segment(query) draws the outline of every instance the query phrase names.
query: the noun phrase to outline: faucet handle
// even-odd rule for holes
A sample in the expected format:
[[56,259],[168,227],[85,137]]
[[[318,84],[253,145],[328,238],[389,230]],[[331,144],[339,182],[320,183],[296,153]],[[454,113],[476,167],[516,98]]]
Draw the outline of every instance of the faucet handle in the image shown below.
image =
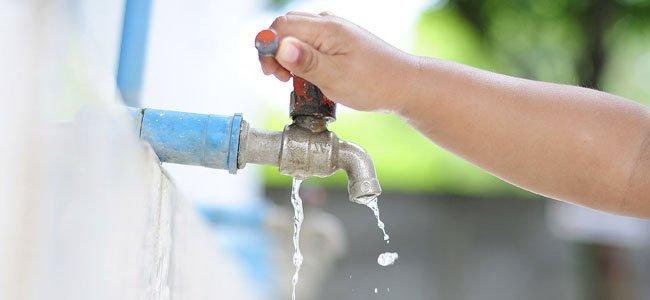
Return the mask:
[[260,56],[269,56],[273,57],[276,53],[279,46],[279,38],[277,33],[272,29],[264,29],[257,34],[255,38],[255,46]]
[[294,89],[290,97],[290,116],[294,119],[299,116],[308,116],[325,119],[327,122],[335,120],[336,104],[325,96],[319,88],[310,82],[298,76],[293,76],[293,85]]
[[[293,85],[294,89],[290,97],[290,115],[292,119],[301,116],[307,116],[321,118],[327,122],[335,120],[336,104],[325,96],[317,86],[310,82],[300,77],[293,75]],[[259,32],[255,39],[255,46],[260,56],[275,56],[279,45],[279,35],[272,29],[266,29]]]

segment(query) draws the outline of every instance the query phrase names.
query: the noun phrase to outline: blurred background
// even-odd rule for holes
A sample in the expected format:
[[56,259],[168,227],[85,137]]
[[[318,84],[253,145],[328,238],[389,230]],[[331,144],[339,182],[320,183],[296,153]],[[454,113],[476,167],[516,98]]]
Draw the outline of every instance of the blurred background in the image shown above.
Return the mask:
[[[348,202],[345,173],[304,182],[302,193],[306,210],[302,244],[305,262],[298,285],[299,299],[650,299],[650,222],[602,213],[545,199],[509,185],[436,146],[397,117],[389,114],[356,112],[339,105],[336,121],[329,127],[341,138],[363,146],[372,157],[384,192],[378,203],[392,243],[384,244],[370,209]],[[345,0],[152,0],[141,102],[143,107],[226,115],[241,112],[252,126],[280,131],[288,121],[289,84],[261,74],[252,40],[258,31],[269,26],[275,17],[291,10],[314,12],[329,11],[362,26],[393,45],[412,54],[436,57],[518,77],[592,87],[650,105],[650,0],[407,0],[397,1]],[[141,214],[122,214],[147,193],[128,177],[147,167],[136,164],[142,157],[108,151],[118,145],[129,153],[138,151],[127,138],[128,130],[114,130],[113,119],[92,134],[89,126],[103,118],[78,116],[89,107],[124,106],[115,85],[125,1],[69,0],[8,0],[0,10],[2,46],[3,80],[8,83],[0,103],[3,109],[0,133],[11,137],[19,127],[30,142],[64,146],[48,155],[59,164],[46,168],[24,157],[32,152],[4,146],[0,161],[5,170],[0,179],[0,220],[42,234],[49,243],[31,243],[65,253],[77,239],[48,238],[51,230],[68,238],[83,227],[90,241],[110,234],[114,243],[149,249],[131,222]],[[202,222],[207,233],[176,237],[164,243],[191,245],[206,249],[199,255],[188,250],[159,254],[161,261],[171,256],[170,280],[159,263],[150,272],[157,287],[147,298],[289,299],[291,290],[292,212],[289,199],[291,180],[272,167],[248,166],[233,176],[221,170],[163,164],[162,176],[169,176],[179,197],[184,217]],[[97,285],[76,291],[78,275],[94,271],[94,267],[67,268],[76,256],[69,254],[66,260],[55,254],[36,260],[71,289],[57,287],[57,279],[47,285],[65,299],[99,296]],[[89,241],[79,253],[99,252],[87,262],[103,262],[102,275],[88,276],[86,281],[120,277],[124,271],[109,266],[121,260],[123,268],[138,265]],[[47,140],[30,134],[49,127],[52,122],[77,124],[77,133],[65,140]],[[12,201],[27,199],[42,210],[25,209],[29,221],[11,223]],[[396,265],[380,267],[376,256],[386,250],[400,253]],[[0,249],[0,268],[24,268],[20,262]],[[0,246],[25,241],[0,231]],[[78,223],[70,228],[58,225],[78,214]],[[53,194],[30,178],[56,186]],[[32,223],[43,215],[52,219],[37,226]],[[171,232],[195,232],[177,224]],[[101,169],[88,163],[106,159]],[[87,135],[93,137],[93,146],[84,147]],[[5,271],[0,283],[17,273]],[[129,298],[117,292],[106,299]],[[216,274],[203,269],[222,269]],[[114,206],[113,199],[126,199]],[[121,288],[134,288],[128,281]],[[87,186],[85,179],[99,184]],[[117,194],[126,185],[132,188]]]
[[[379,205],[392,238],[391,246],[401,254],[398,263],[389,269],[372,264],[377,249],[382,247],[373,222],[364,209],[352,207],[345,202],[345,174],[312,181],[332,188],[327,208],[340,218],[350,238],[349,252],[326,284],[320,299],[650,299],[650,251],[648,247],[649,223],[605,214],[570,205],[554,203],[507,184],[435,146],[395,116],[343,111],[332,127],[338,135],[364,146],[373,157],[384,192]],[[301,1],[271,1],[270,7],[282,10],[313,6],[332,11],[357,23],[402,49],[413,54],[442,58],[501,73],[532,79],[591,87],[620,95],[646,104],[650,104],[650,1],[568,0],[557,1],[451,0],[447,1],[423,1],[414,5],[390,2],[369,8],[367,4],[356,5],[308,4]],[[290,181],[271,168],[264,168],[264,179],[271,198],[283,201]],[[266,123],[277,130],[286,118],[283,109],[267,115]],[[371,292],[378,286],[380,296]]]

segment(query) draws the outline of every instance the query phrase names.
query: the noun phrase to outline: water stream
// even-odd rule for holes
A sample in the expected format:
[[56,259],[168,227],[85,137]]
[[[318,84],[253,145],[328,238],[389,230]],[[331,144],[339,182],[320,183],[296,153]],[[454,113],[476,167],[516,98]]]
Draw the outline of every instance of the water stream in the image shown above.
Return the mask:
[[299,272],[303,261],[303,257],[300,248],[299,244],[300,236],[300,231],[304,218],[304,214],[302,200],[299,195],[299,191],[302,181],[301,179],[293,178],[292,188],[291,195],[291,202],[294,209],[294,226],[293,241],[294,247],[293,262],[295,270],[292,280],[292,300],[296,300],[296,286],[298,282],[299,278]]
[[[292,300],[296,300],[296,288],[299,278],[299,273],[303,260],[303,256],[300,250],[300,232],[304,217],[303,204],[299,194],[300,186],[303,180],[297,178],[293,178],[291,194],[291,201],[294,211],[294,224],[293,243],[294,247],[293,262],[295,270],[292,280]],[[387,245],[390,244],[390,237],[387,233],[385,226],[380,217],[377,197],[373,197],[367,201],[360,201],[363,203],[369,208],[370,208],[377,220],[378,227],[383,234],[383,238]],[[378,264],[382,266],[388,266],[394,264],[398,257],[398,254],[394,252],[385,252],[380,254],[377,260]],[[377,293],[377,289],[375,289],[375,293]]]
[[[390,237],[387,233],[385,228],[385,224],[381,220],[379,212],[378,203],[378,198],[374,197],[366,202],[364,201],[365,205],[370,208],[377,220],[378,229],[379,228],[383,234],[383,238],[387,245],[390,244]],[[385,267],[394,264],[398,257],[398,254],[395,252],[385,252],[380,254],[377,260],[378,264]]]
[[370,208],[377,220],[377,222],[378,228],[382,231],[384,240],[388,245],[390,242],[390,238],[386,231],[385,226],[385,225],[381,220],[379,212],[378,204],[378,200],[377,197],[374,197],[364,204],[369,208]]

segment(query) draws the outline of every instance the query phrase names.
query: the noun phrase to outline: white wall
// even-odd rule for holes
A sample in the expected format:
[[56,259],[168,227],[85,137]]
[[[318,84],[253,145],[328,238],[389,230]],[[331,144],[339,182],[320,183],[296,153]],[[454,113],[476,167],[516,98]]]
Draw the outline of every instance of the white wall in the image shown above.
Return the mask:
[[[0,80],[4,83],[0,93],[0,135],[4,138],[0,145],[0,299],[201,299],[205,298],[250,299],[237,268],[230,263],[232,259],[217,244],[213,233],[199,218],[190,204],[178,197],[175,188],[151,151],[139,141],[134,133],[132,119],[120,109],[114,86],[114,70],[116,55],[113,46],[119,36],[121,1],[16,0],[4,2],[0,14]],[[78,115],[79,107],[87,107]]]

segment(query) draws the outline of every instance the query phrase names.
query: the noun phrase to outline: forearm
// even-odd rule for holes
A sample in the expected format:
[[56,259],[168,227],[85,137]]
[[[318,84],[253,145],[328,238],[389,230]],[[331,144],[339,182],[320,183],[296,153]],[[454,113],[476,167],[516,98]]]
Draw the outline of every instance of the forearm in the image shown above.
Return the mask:
[[432,59],[422,59],[412,77],[405,81],[407,92],[399,103],[404,104],[396,109],[415,126],[437,144],[459,155],[505,180],[521,187],[550,197],[609,211],[650,217],[650,191],[644,194],[642,185],[648,183],[643,172],[635,169],[640,162],[646,164],[649,148],[644,144],[650,131],[650,115],[647,108],[615,96],[589,89],[520,79],[488,72],[453,63]]

